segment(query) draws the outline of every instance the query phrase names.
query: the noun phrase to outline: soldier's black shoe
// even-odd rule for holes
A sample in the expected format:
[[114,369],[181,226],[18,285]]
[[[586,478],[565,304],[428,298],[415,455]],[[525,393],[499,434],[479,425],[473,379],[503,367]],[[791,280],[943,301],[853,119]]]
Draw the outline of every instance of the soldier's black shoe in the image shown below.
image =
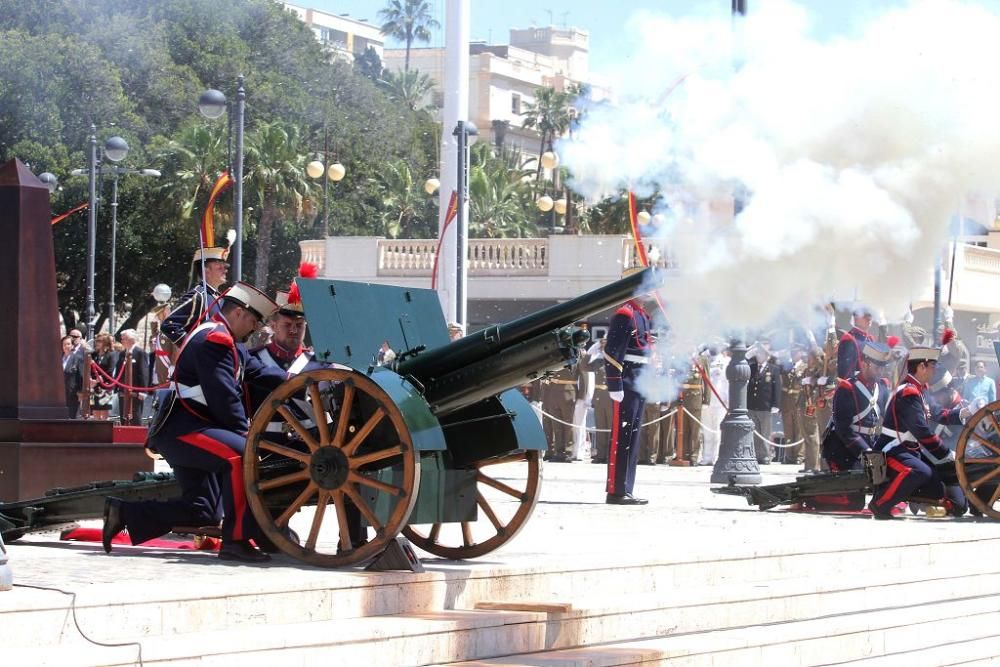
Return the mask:
[[247,541],[233,541],[231,542],[223,542],[218,555],[220,560],[231,560],[245,562],[266,562],[271,560],[270,556],[254,547]]
[[102,531],[102,541],[103,547],[106,553],[112,552],[112,541],[115,536],[126,528],[125,522],[122,515],[121,506],[122,502],[119,498],[107,497],[105,502],[104,511],[104,523]]
[[648,500],[635,497],[629,493],[622,495],[608,493],[606,497],[606,504],[623,505],[643,505],[648,504]]

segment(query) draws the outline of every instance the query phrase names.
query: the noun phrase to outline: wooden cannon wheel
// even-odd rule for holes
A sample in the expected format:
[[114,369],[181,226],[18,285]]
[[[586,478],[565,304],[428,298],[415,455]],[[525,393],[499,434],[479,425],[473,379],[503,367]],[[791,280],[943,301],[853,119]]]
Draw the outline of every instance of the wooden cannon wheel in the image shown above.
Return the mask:
[[[403,531],[404,535],[422,550],[441,557],[458,560],[479,557],[496,549],[516,536],[530,516],[537,502],[541,484],[540,451],[525,450],[478,462],[476,466],[476,499],[480,515],[479,521],[454,524],[433,523],[428,531],[420,531],[412,525],[406,526]],[[515,488],[489,474],[489,468],[503,464],[521,464],[521,469],[526,469],[526,480]]]
[[[264,533],[283,553],[319,567],[341,567],[359,564],[379,554],[405,525],[416,500],[420,471],[410,435],[399,409],[383,389],[365,375],[348,369],[320,369],[305,372],[287,381],[271,393],[252,419],[244,460],[244,476],[248,502]],[[285,421],[284,434],[268,433],[268,423]],[[295,516],[306,506],[316,506],[313,515]],[[289,534],[292,528],[306,539],[302,545]]]
[[969,502],[985,515],[995,519],[1000,519],[1000,509],[995,509],[1000,496],[1000,423],[996,414],[1000,411],[1000,401],[995,401],[985,406],[969,418],[959,437],[955,454],[955,467],[959,483]]

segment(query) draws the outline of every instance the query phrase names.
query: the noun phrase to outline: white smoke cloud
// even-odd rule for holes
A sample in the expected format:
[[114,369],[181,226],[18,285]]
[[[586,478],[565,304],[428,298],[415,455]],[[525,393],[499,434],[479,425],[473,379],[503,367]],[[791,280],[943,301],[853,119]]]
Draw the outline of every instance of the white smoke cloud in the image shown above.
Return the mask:
[[[763,2],[736,32],[729,17],[676,19],[645,13],[633,17],[636,51],[628,59],[629,67],[615,73],[617,104],[591,110],[573,136],[557,149],[575,177],[573,187],[591,199],[632,188],[642,194],[661,192],[673,215],[665,234],[682,269],[663,293],[680,350],[732,330],[766,325],[782,315],[808,322],[816,304],[853,295],[897,318],[928,283],[936,255],[947,241],[947,222],[969,192],[993,198],[1000,193],[1000,92],[995,71],[1000,59],[1000,16],[982,6],[951,0],[924,0],[876,16],[853,36],[822,40],[813,36],[808,12],[790,1]],[[735,222],[709,211],[706,202],[730,201],[736,183],[752,194]]]

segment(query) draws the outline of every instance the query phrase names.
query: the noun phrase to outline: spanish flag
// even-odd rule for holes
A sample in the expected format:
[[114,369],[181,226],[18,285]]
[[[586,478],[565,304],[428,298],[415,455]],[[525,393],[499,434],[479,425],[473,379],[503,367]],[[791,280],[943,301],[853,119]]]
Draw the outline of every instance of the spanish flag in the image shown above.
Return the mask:
[[201,234],[203,247],[211,247],[215,246],[214,232],[214,208],[216,200],[222,193],[234,183],[234,180],[227,171],[223,171],[212,187],[206,207],[202,217]]

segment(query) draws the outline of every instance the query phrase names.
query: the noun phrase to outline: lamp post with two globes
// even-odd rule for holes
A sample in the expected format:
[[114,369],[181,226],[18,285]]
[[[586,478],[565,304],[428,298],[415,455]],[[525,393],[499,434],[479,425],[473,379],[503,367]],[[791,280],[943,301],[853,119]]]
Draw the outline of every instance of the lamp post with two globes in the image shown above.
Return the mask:
[[[110,175],[112,178],[111,223],[110,284],[109,289],[108,314],[109,330],[113,332],[115,328],[115,304],[118,190],[119,177],[126,175],[138,175],[144,177],[158,177],[162,174],[156,169],[133,169],[116,165],[127,157],[129,150],[126,140],[118,136],[112,136],[105,143],[102,157],[111,161],[113,165],[105,165],[102,161],[92,160],[87,172],[80,168],[71,172],[71,176],[81,176],[87,173],[89,178],[91,195],[88,222],[95,222],[88,226],[88,278],[87,315],[88,329],[92,328],[95,323],[96,313],[94,309],[94,266],[96,250],[96,220],[98,199],[96,182],[98,176]],[[96,135],[91,136],[91,154],[96,156]],[[96,332],[89,330],[87,334],[92,335]]]
[[325,172],[326,176],[323,182],[323,208],[324,236],[330,235],[329,222],[329,205],[328,194],[330,182],[338,182],[342,180],[346,173],[346,168],[341,163],[336,162],[326,167],[325,162],[327,158],[326,151],[324,151],[323,160],[314,160],[308,163],[306,167],[306,173],[310,178],[315,179],[322,178]]

